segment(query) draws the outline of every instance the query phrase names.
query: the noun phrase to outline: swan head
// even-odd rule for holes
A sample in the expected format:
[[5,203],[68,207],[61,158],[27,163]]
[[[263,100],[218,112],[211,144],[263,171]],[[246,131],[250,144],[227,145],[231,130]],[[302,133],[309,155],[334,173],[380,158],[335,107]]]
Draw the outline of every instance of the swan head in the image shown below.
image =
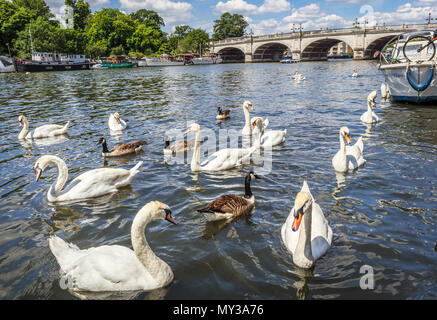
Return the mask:
[[200,126],[196,123],[192,123],[184,133],[184,135],[185,135],[191,132],[200,132]]
[[120,116],[118,112],[115,112],[113,115],[117,122],[120,123],[121,123],[120,118]]
[[23,126],[23,123],[27,120],[25,116],[24,115],[20,115],[18,118],[18,119],[20,126]]
[[349,145],[351,142],[350,136],[350,132],[348,128],[348,127],[341,127],[340,130],[340,136],[344,138],[347,142]]
[[249,109],[254,110],[254,107],[253,107],[251,102],[247,100],[246,100],[243,105],[244,110],[245,109]]
[[367,101],[368,103],[371,107],[375,107],[376,105],[375,100],[377,96],[377,90],[372,91],[367,97]]
[[294,219],[292,225],[292,229],[294,232],[298,230],[302,220],[302,218],[311,206],[312,204],[312,198],[311,196],[308,192],[302,191],[297,194],[297,195],[295,199],[295,202],[293,210]]
[[160,219],[169,221],[169,222],[174,224],[178,224],[173,218],[171,215],[171,210],[169,206],[168,205],[158,201],[151,201],[145,206],[150,206],[152,207],[151,214],[152,219]]
[[49,155],[45,155],[43,156],[42,156],[35,162],[34,167],[33,166],[36,176],[36,181],[38,181],[42,173],[45,169],[53,160],[54,156]]
[[252,129],[254,129],[257,125],[260,129],[263,125],[263,121],[262,117],[254,117],[251,119],[252,123]]

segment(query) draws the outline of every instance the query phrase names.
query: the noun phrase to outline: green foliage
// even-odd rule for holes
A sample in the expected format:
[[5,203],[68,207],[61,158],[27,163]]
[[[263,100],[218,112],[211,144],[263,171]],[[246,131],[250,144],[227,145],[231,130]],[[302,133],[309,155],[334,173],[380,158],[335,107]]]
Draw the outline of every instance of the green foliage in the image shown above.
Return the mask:
[[88,3],[83,1],[84,0],[78,0],[74,8],[74,29],[79,30],[83,30],[85,29],[87,20],[90,16],[91,11]]
[[248,24],[245,20],[243,16],[239,14],[231,14],[227,12],[223,13],[219,20],[215,20],[213,28],[214,33],[212,37],[214,41],[222,40],[226,38],[233,37],[240,37],[244,36],[246,27],[247,28]]
[[19,7],[23,8],[29,11],[29,12],[34,20],[35,19],[39,17],[42,17],[46,19],[52,18],[55,16],[50,12],[50,8],[47,5],[44,0],[13,0],[13,3]]
[[86,47],[85,52],[86,56],[92,59],[95,59],[99,57],[103,57],[108,55],[109,51],[107,41],[103,40],[102,40],[92,44],[90,44]]
[[125,53],[124,49],[122,45],[119,45],[119,46],[112,48],[110,55],[113,56],[120,56],[125,55]]
[[143,52],[150,51],[154,52],[158,50],[161,46],[163,42],[163,38],[162,31],[159,29],[141,24],[140,24],[132,35],[127,41],[128,46],[133,50]]
[[163,19],[159,14],[154,11],[145,9],[142,9],[130,14],[131,18],[135,20],[140,23],[144,23],[146,24],[150,21],[154,21],[158,25],[158,29],[161,26],[165,26],[164,20]]
[[209,41],[210,41],[208,33],[207,33],[203,30],[199,28],[200,29],[193,29],[189,32],[185,38],[180,41],[180,49],[184,52],[190,52],[205,53],[209,48]]
[[129,52],[128,56],[131,57],[140,59],[140,58],[144,57],[144,54],[140,52],[130,51],[132,52]]

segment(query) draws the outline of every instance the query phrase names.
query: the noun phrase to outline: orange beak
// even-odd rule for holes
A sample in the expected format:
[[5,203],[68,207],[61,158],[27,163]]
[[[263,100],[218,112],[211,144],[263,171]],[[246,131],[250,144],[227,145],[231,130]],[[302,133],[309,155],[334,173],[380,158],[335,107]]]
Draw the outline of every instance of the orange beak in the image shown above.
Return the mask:
[[256,125],[255,121],[252,125],[252,129],[255,129]]
[[298,218],[295,217],[292,224],[292,229],[294,232],[298,230],[302,219],[302,213],[298,213]]
[[248,108],[251,108],[249,109],[254,110],[254,107],[251,105],[249,105]]
[[41,175],[42,171],[43,170],[39,168],[35,168],[36,177],[36,181],[38,181]]
[[346,133],[345,132],[345,137],[347,142],[350,144],[351,142],[351,140],[348,134]]
[[24,125],[23,124],[20,120],[19,123],[20,127]]

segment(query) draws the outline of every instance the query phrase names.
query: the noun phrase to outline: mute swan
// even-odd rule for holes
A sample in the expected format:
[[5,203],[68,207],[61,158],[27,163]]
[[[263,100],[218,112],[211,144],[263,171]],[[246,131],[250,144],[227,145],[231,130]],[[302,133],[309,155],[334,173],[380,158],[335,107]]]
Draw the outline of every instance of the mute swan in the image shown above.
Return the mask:
[[346,172],[349,170],[353,170],[364,164],[366,161],[363,157],[363,146],[362,137],[359,138],[356,143],[352,146],[346,146],[345,141],[350,144],[351,140],[349,136],[349,129],[346,127],[342,127],[339,134],[340,140],[340,149],[332,159],[332,164],[335,170],[339,172]]
[[288,250],[293,254],[293,262],[299,267],[307,269],[312,267],[317,259],[321,257],[331,246],[332,238],[332,230],[327,221],[320,206],[318,205],[310,192],[307,182],[304,181],[301,191],[296,195],[294,206],[291,210],[289,215],[281,229],[281,235],[283,242]]
[[68,169],[64,161],[59,157],[51,155],[43,155],[35,163],[34,168],[37,182],[45,168],[51,164],[57,165],[58,169],[58,176],[56,181],[49,189],[47,195],[48,202],[69,201],[97,197],[114,192],[119,188],[129,185],[134,176],[139,172],[138,168],[142,165],[142,161],[129,170],[117,168],[101,168],[88,171],[80,175],[71,181],[67,187],[63,190],[63,188],[68,178]]
[[151,201],[141,208],[134,218],[131,229],[131,239],[133,249],[118,245],[107,245],[81,250],[73,244],[67,242],[56,236],[52,236],[49,240],[49,246],[59,265],[62,273],[66,278],[70,279],[73,286],[72,291],[119,291],[150,290],[166,286],[173,280],[174,276],[170,266],[154,254],[148,244],[144,233],[147,225],[152,219],[164,219],[172,223],[177,224],[172,217],[170,208],[165,204],[158,201]]
[[376,105],[375,100],[377,95],[377,91],[375,90],[368,95],[367,100],[367,110],[365,113],[364,112],[360,118],[362,122],[369,124],[375,123],[379,121],[379,119],[377,115],[372,111],[372,108],[376,107]]
[[205,218],[209,221],[215,221],[217,220],[234,218],[241,215],[251,212],[254,207],[255,199],[254,195],[252,194],[250,185],[251,179],[259,178],[259,176],[255,175],[253,171],[250,171],[245,178],[245,192],[244,196],[238,196],[231,194],[223,195],[212,201],[205,207],[197,210],[199,212],[204,214]]
[[184,134],[185,135],[191,132],[195,132],[195,142],[193,154],[191,164],[191,169],[193,172],[200,171],[216,171],[227,170],[235,167],[242,164],[245,159],[249,159],[252,153],[260,147],[256,145],[250,148],[228,148],[222,149],[214,153],[204,161],[205,162],[200,163],[200,150],[201,134],[201,130],[199,125],[195,123],[192,123]]
[[[254,110],[254,108],[251,103],[250,101],[245,101],[243,104],[243,110],[245,118],[245,126],[243,127],[242,134],[244,136],[249,136],[253,134],[256,135],[258,134],[258,128],[255,129],[257,130],[252,130],[251,121],[250,116],[249,109]],[[269,124],[269,120],[267,118],[263,121],[263,126],[265,130],[267,128]]]
[[291,77],[295,80],[304,80],[307,78],[302,74],[300,74],[297,70],[294,75]]
[[102,144],[102,156],[107,157],[121,156],[133,153],[138,152],[142,149],[142,145],[146,145],[146,141],[138,141],[122,144],[115,145],[110,151],[107,146],[106,139],[102,137],[102,138],[99,139],[98,144]]
[[217,109],[218,113],[216,117],[217,120],[222,120],[230,118],[230,110],[222,110],[221,107],[218,107]]
[[33,132],[29,132],[29,124],[27,119],[24,115],[20,115],[18,118],[20,125],[24,127],[19,134],[18,138],[21,139],[34,139],[50,137],[61,135],[67,133],[68,128],[70,123],[70,120],[63,126],[59,125],[51,124],[44,125],[36,128]]
[[286,129],[282,130],[272,130],[264,131],[264,129],[262,123],[262,118],[258,117],[254,117],[253,119],[252,117],[252,124],[253,128],[258,127],[258,130],[260,130],[261,134],[260,142],[259,142],[262,147],[270,147],[278,145],[284,142],[287,131]]
[[352,76],[353,77],[358,77],[358,72],[357,74],[356,70],[354,70]]
[[126,122],[120,118],[120,116],[118,112],[113,113],[115,114],[110,114],[108,122],[108,127],[109,125],[110,130],[115,131],[119,131],[124,130],[127,126]]
[[388,86],[383,82],[381,85],[380,92],[381,90],[381,96],[383,99],[387,99],[388,98],[390,94]]

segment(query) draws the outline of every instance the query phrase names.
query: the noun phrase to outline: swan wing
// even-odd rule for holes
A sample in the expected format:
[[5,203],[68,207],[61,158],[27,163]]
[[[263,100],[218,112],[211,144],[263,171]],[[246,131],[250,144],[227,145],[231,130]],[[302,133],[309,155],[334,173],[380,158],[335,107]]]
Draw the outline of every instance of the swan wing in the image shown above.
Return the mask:
[[332,241],[332,230],[327,221],[320,206],[317,203],[313,202],[312,209],[311,237],[311,246],[313,258],[316,260],[326,252],[330,246]]
[[65,133],[69,123],[68,122],[66,126],[64,126],[53,124],[49,124],[38,127],[35,129],[32,135],[33,138],[40,138],[54,136],[58,135],[63,134]]
[[262,135],[261,140],[261,144],[263,147],[270,146],[275,146],[279,144],[284,142],[287,130],[282,130],[271,130],[267,131]]

